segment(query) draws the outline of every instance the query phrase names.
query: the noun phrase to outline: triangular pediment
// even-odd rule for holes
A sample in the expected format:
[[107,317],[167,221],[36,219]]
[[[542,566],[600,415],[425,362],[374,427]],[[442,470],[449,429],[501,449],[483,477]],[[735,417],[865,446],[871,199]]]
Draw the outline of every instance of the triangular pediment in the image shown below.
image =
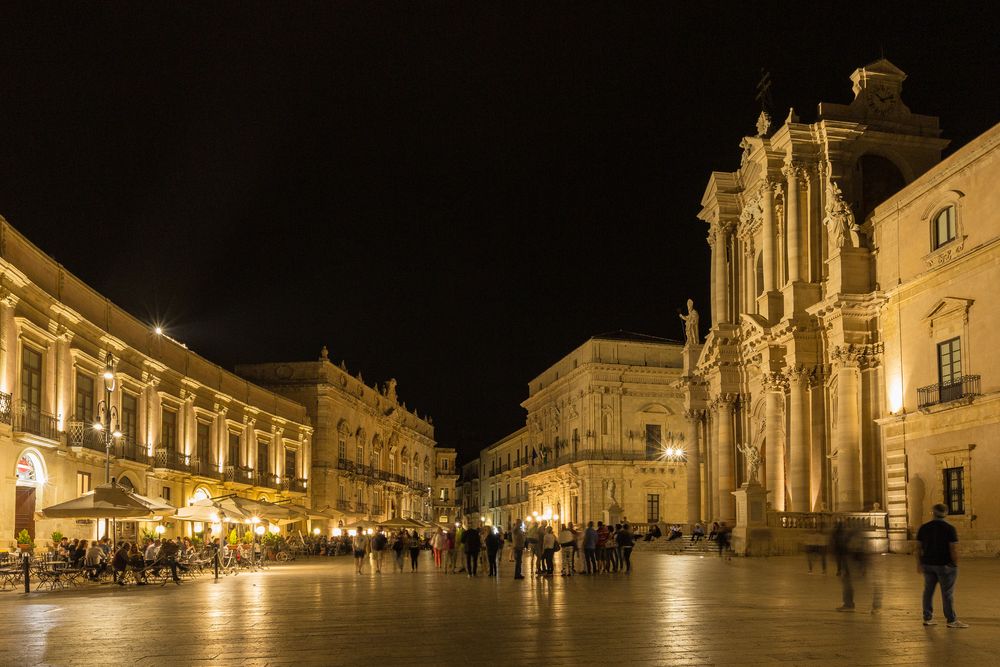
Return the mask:
[[966,314],[975,300],[970,299],[951,297],[945,297],[937,302],[924,317],[924,322],[931,322],[935,319],[959,312]]

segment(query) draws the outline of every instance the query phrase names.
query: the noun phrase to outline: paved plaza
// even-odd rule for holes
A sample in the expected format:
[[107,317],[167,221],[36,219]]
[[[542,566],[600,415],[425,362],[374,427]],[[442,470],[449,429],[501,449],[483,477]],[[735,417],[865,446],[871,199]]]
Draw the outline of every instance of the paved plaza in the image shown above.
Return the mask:
[[811,665],[1000,665],[1000,623],[996,593],[1000,588],[1000,560],[967,560],[961,564],[956,603],[958,615],[972,626],[964,630],[922,626],[919,608],[921,581],[909,556],[878,557],[879,573],[885,584],[883,612],[869,614],[869,582],[858,584],[856,613],[837,613],[841,592],[834,572],[807,574],[804,558],[724,559],[637,552],[633,574],[542,578],[514,581],[506,560],[499,579],[438,574],[425,552],[419,573],[393,573],[388,559],[381,574],[356,575],[349,557],[309,559],[214,581],[208,576],[176,586],[119,587],[111,585],[31,594],[0,592],[4,629],[0,650],[4,664],[100,665],[273,664],[371,665],[376,664],[530,664]]

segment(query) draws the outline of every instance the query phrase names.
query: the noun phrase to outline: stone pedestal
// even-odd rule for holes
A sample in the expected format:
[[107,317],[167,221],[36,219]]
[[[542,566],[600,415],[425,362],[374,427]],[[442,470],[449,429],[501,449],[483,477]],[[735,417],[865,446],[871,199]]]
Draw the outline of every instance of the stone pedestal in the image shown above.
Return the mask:
[[767,320],[770,325],[777,323],[783,316],[784,298],[781,292],[775,290],[766,292],[757,297],[757,304],[758,312]]
[[828,271],[828,278],[827,293],[867,293],[871,291],[870,279],[871,259],[869,251],[864,248],[843,247],[829,257],[827,261]]
[[783,305],[783,316],[790,317],[803,313],[805,309],[818,302],[821,294],[821,289],[819,284],[797,281],[786,284],[782,291]]
[[687,342],[682,351],[682,359],[684,376],[688,377],[694,375],[697,364],[702,351],[703,345],[697,343]]
[[766,490],[757,482],[746,482],[738,489],[732,492],[736,500],[736,523],[732,533],[732,547],[735,554],[747,556],[766,554],[769,547],[767,538],[766,511],[767,496],[770,492]]

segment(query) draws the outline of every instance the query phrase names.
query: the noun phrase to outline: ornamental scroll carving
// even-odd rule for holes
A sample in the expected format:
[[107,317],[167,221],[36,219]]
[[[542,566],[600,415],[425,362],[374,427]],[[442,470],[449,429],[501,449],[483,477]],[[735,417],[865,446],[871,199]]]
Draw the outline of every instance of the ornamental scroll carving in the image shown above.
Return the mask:
[[851,344],[835,347],[830,357],[840,366],[863,369],[879,367],[884,347],[880,342],[872,344]]

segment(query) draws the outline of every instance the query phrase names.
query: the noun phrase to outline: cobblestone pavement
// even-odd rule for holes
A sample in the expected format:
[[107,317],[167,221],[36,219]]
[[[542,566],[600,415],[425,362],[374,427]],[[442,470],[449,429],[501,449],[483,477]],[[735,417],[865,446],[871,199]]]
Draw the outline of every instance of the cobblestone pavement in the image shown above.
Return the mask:
[[839,614],[840,586],[834,572],[807,574],[804,559],[786,558],[721,560],[714,558],[637,552],[633,574],[512,580],[511,564],[503,562],[500,579],[439,574],[424,553],[419,573],[393,573],[388,559],[381,574],[357,575],[348,557],[313,559],[213,581],[209,576],[177,586],[120,587],[108,585],[72,590],[25,594],[8,591],[0,593],[0,613],[3,619],[0,660],[4,664],[102,665],[273,664],[374,665],[408,660],[410,664],[530,665],[534,664],[805,665],[1000,665],[1000,622],[997,599],[1000,588],[1000,560],[969,560],[961,563],[955,609],[971,628],[922,627],[920,612],[921,580],[910,557],[880,556],[875,576],[886,582],[882,614],[869,614],[870,579],[857,585],[857,612]]

